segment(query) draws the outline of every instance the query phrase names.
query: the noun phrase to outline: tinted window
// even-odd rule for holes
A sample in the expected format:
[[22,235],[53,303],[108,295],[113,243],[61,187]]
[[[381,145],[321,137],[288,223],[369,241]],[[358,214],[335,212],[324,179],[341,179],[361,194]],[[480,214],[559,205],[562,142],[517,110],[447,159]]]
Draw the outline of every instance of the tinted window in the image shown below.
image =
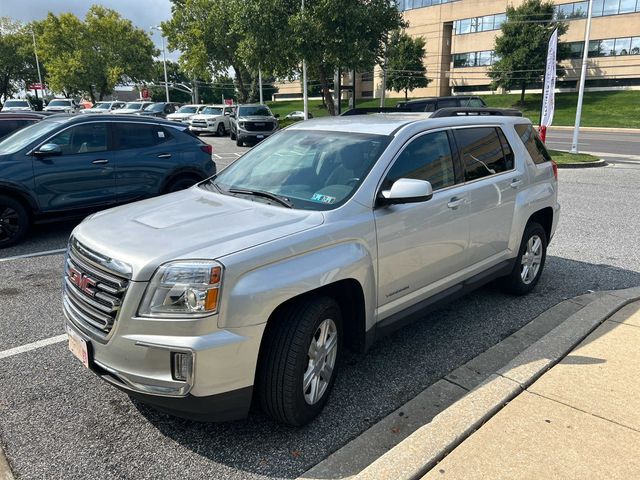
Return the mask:
[[543,143],[539,138],[534,128],[529,124],[519,124],[515,126],[516,131],[523,142],[534,163],[540,164],[551,160],[551,157],[547,151]]
[[389,189],[396,180],[403,178],[426,180],[430,182],[434,190],[447,187],[455,184],[455,175],[451,151],[447,132],[436,132],[421,136],[410,143],[401,153],[387,175],[382,189]]
[[68,155],[107,151],[107,126],[103,123],[87,123],[89,124],[79,125],[65,130],[46,143],[55,143],[60,146],[63,154]]
[[456,99],[443,99],[438,101],[438,106],[439,110],[440,108],[457,107],[458,105],[458,100]]
[[5,102],[4,106],[7,107],[29,107],[29,103],[27,101],[15,100],[9,100]]
[[1,138],[27,125],[29,125],[35,122],[34,120],[9,120],[5,121],[0,121],[0,138]]
[[197,113],[195,112],[199,109],[198,108],[197,106],[183,106],[176,112],[179,113]]
[[169,134],[162,126],[140,123],[128,123],[124,124],[118,124],[116,130],[115,144],[117,149],[128,149],[149,147],[164,142],[170,138]]
[[513,158],[509,159],[509,154],[505,154],[499,137],[496,128],[491,127],[460,129],[454,130],[457,143],[460,150],[463,162],[465,166],[465,180],[470,181],[506,171],[513,168]]
[[470,98],[466,104],[467,106],[475,108],[480,108],[485,106],[484,102],[480,99],[476,98]]
[[67,100],[51,100],[53,101],[49,102],[48,106],[67,107],[71,106],[71,102]]

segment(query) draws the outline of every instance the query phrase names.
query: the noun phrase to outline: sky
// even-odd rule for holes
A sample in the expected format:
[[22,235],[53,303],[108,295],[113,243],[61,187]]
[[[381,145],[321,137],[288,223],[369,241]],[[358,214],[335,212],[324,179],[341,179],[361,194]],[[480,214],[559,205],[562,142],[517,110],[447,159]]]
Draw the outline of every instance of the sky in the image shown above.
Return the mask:
[[[24,22],[43,19],[50,10],[55,14],[70,12],[81,18],[85,16],[88,9],[92,4],[100,4],[107,8],[110,8],[119,12],[121,16],[130,20],[138,27],[147,30],[153,25],[157,25],[162,21],[170,19],[171,15],[171,4],[169,0],[44,0],[0,0],[0,16],[9,17]],[[158,49],[161,50],[161,39],[158,31],[154,31],[152,38]],[[167,51],[167,59],[177,60],[179,53]]]

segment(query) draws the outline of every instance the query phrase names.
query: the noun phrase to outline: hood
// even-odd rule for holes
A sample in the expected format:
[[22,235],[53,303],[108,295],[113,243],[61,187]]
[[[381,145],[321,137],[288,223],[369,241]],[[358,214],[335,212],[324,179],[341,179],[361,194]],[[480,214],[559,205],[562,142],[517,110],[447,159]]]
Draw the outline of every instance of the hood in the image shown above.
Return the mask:
[[75,229],[73,235],[82,243],[100,253],[129,264],[133,269],[133,279],[137,281],[148,281],[158,266],[168,261],[182,259],[220,259],[227,255],[311,228],[322,224],[325,218],[321,212],[290,209],[247,199],[210,192],[197,187],[193,187],[183,191],[99,212],[83,222]]
[[116,109],[112,111],[112,113],[117,114],[127,114],[132,113],[139,112],[142,110],[136,109]]
[[196,114],[190,113],[175,113],[167,115],[167,118],[174,119],[184,119],[192,117],[192,116]]
[[136,113],[137,115],[146,116],[160,116],[161,114],[161,112],[142,111],[137,111]]
[[48,106],[43,109],[43,110],[48,111],[62,111],[71,110],[75,107],[69,106]]

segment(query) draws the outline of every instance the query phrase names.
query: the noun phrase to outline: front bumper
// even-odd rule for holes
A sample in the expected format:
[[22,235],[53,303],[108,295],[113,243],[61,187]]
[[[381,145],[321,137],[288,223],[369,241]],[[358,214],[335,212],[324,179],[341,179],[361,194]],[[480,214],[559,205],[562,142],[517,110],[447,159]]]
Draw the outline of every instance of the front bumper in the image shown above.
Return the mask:
[[241,141],[256,143],[262,140],[275,133],[277,130],[270,131],[266,132],[262,132],[248,131],[243,129],[239,129],[237,135],[238,139]]
[[215,133],[217,130],[217,125],[209,125],[205,127],[203,126],[195,126],[191,125],[190,124],[189,129],[194,132]]

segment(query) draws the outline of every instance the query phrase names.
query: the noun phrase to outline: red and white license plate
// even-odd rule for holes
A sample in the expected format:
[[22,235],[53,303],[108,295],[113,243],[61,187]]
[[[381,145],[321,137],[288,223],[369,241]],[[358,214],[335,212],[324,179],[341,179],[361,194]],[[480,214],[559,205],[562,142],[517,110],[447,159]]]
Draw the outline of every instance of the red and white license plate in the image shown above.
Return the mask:
[[67,330],[68,336],[69,344],[69,349],[83,364],[87,368],[89,368],[89,358],[87,342],[70,329]]

